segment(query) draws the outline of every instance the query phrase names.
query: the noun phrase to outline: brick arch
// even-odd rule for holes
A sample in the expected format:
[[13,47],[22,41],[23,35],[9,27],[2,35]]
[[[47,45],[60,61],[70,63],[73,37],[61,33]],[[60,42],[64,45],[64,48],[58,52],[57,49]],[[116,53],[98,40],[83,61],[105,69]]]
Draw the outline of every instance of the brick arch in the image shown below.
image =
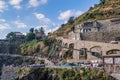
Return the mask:
[[90,52],[95,49],[99,51],[102,51],[102,47],[100,46],[94,46],[90,48]]
[[120,53],[120,49],[110,49],[112,50],[108,50],[106,53],[106,55],[115,54],[119,54]]

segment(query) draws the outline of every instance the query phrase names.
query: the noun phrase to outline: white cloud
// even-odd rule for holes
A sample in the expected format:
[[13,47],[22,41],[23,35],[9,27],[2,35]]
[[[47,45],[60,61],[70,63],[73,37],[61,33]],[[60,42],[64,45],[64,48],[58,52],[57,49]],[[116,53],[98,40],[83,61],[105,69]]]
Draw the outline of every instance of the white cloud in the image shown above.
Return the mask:
[[27,35],[27,33],[23,33],[23,35]]
[[32,7],[37,7],[39,4],[40,3],[36,0],[29,0],[29,6]]
[[27,28],[27,25],[26,24],[19,21],[15,21],[13,22],[17,27],[18,28]]
[[41,2],[39,3],[43,4],[47,3],[48,0],[41,0]]
[[18,19],[21,17],[18,15],[17,18]]
[[38,13],[40,14],[34,13],[37,19],[40,19],[38,20],[45,18],[44,14]]
[[7,7],[7,5],[4,1],[0,0],[0,12],[4,12],[2,11],[5,10]]
[[44,28],[46,36],[49,32],[53,32],[59,28],[60,27],[54,27],[50,28],[46,25],[39,25],[34,28],[36,29],[40,29],[42,26]]
[[58,29],[60,27],[53,27],[55,28],[51,28],[49,29],[45,28],[45,34],[47,35],[49,32],[52,33]]
[[75,12],[75,16],[81,16],[79,15],[83,14],[83,12],[78,10],[78,11]]
[[46,24],[51,23],[51,20],[48,18],[44,16],[46,15],[39,13],[34,13],[35,17],[40,21]]
[[0,22],[6,22],[6,20],[4,19],[0,19]]
[[55,24],[55,22],[52,27],[53,28],[48,28],[45,30],[46,32],[47,35],[49,32],[52,33],[58,29],[59,29],[60,25],[59,24]]
[[57,27],[47,30],[47,32],[52,32],[56,31],[59,27]]
[[78,10],[66,10],[68,11],[61,12],[58,17],[59,20],[65,20],[66,21],[67,20],[72,16],[76,17],[81,15],[83,12]]
[[0,24],[0,30],[3,30],[10,29],[10,28],[9,24],[5,23],[1,23],[3,24]]
[[72,11],[70,10],[66,10],[68,11],[65,11],[61,13],[60,14],[58,18],[60,20],[64,20],[70,17],[72,13]]
[[36,29],[40,29],[42,27],[45,29],[49,27],[46,25],[39,25],[34,28]]
[[20,3],[24,0],[10,0],[10,2],[9,3],[14,6],[15,9],[20,9],[21,8]]
[[69,21],[65,20],[64,23],[65,24]]
[[15,5],[14,8],[18,10],[22,8],[21,7],[20,5]]
[[40,5],[47,3],[48,0],[29,0],[29,7],[38,7]]

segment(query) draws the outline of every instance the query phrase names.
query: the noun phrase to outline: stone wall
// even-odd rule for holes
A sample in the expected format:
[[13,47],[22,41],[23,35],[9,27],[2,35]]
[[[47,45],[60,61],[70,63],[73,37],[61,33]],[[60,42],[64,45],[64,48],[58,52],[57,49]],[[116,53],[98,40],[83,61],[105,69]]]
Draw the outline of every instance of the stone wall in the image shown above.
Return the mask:
[[[118,18],[111,18],[113,19],[99,20],[95,22],[92,23],[96,23],[100,25],[100,26],[95,25],[97,26],[89,26],[89,25],[84,27],[84,26],[81,25],[83,24],[79,24],[75,26],[75,29],[74,34],[72,31],[71,34],[67,35],[69,36],[69,39],[78,40],[78,39],[81,40],[93,41],[106,42],[115,40],[119,40],[120,42],[120,19]],[[87,29],[85,28],[91,29],[91,31],[83,32],[80,31],[83,29]],[[99,30],[97,31],[94,29],[98,28],[99,26]]]
[[14,67],[13,65],[7,66],[4,65],[2,69],[2,73],[1,80],[15,80],[17,78],[18,74],[17,73],[18,67]]
[[[78,49],[76,50],[74,50],[73,53],[73,59],[78,60],[80,60],[79,55],[79,51],[77,50],[80,50],[82,48],[87,48],[88,51],[91,51],[92,48],[94,52],[95,50],[95,53],[97,49],[98,51],[98,53],[99,51],[102,56],[106,55],[106,52],[113,49],[117,49],[120,50],[120,44],[114,44],[101,42],[87,41],[74,40],[68,39],[62,39],[63,44],[64,43],[67,43],[68,45],[72,43],[74,44],[74,49]],[[96,59],[88,54],[90,54],[91,53],[87,53],[88,55],[88,60],[92,59]],[[99,46],[99,50],[98,48]]]
[[105,32],[94,32],[82,33],[81,35],[81,39],[89,41],[93,41],[104,42],[109,42],[115,40],[116,40],[120,41],[120,31],[113,31],[107,32],[109,31]]

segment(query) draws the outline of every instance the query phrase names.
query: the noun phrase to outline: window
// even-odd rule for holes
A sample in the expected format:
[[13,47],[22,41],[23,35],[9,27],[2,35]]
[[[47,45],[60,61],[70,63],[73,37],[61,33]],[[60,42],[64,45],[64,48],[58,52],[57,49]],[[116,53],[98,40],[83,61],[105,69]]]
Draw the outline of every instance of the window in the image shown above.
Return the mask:
[[100,58],[101,57],[100,53],[96,52],[92,52],[92,56],[94,56]]
[[86,48],[82,48],[81,50],[80,48],[79,56],[80,54],[80,58],[82,58],[86,59],[87,57],[87,49]]

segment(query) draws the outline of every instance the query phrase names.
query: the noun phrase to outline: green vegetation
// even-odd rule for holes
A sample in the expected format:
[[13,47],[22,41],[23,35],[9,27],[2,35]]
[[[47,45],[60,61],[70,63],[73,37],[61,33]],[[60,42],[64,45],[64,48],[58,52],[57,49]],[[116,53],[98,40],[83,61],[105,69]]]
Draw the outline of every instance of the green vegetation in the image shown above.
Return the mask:
[[79,68],[65,69],[50,69],[46,68],[44,69],[39,69],[35,70],[31,73],[25,77],[21,78],[21,80],[29,80],[27,79],[32,80],[54,80],[52,79],[57,80],[116,80],[112,78],[113,77],[108,76],[106,72],[104,70],[96,69],[92,69],[92,70],[88,68]]
[[71,30],[72,28],[73,30],[74,25],[78,25],[77,24],[89,21],[101,20],[102,19],[116,18],[120,17],[120,0],[114,0],[116,1],[112,0],[100,0],[100,3],[99,4],[95,4],[94,7],[90,7],[90,9],[86,12],[80,16],[75,19],[71,17],[70,18],[68,21],[69,22],[63,25],[61,25],[61,27],[50,36],[54,37],[59,36],[67,37],[67,35]]
[[14,39],[15,37],[15,33],[13,32],[11,32],[7,34],[6,38],[9,38]]
[[11,41],[23,41],[25,38],[25,36],[21,35],[20,37],[15,34],[22,34],[19,32],[11,32],[7,34],[6,38],[10,40]]
[[21,78],[26,75],[27,75],[33,71],[33,70],[27,67],[20,67],[22,68],[18,69],[17,74],[18,72],[19,78]]
[[20,56],[22,57],[18,57],[4,56],[0,56],[0,76],[1,74],[1,70],[4,63],[6,66],[9,65],[13,65],[18,66],[24,64],[28,65],[26,64],[30,65],[28,64],[34,64],[35,63],[35,59],[33,59],[26,57]]
[[63,58],[66,59],[73,59],[73,50],[67,50],[64,55]]
[[20,46],[21,50],[21,54],[31,54],[38,51],[36,50],[40,47],[36,44],[38,44],[38,41],[36,40],[34,40],[28,43],[23,44]]
[[35,39],[35,34],[31,32],[26,35],[26,39],[27,41],[31,41]]
[[69,24],[73,24],[74,22],[74,17],[73,16],[69,18],[68,22]]
[[35,39],[38,40],[42,40],[45,36],[44,28],[42,26],[39,30],[37,29],[33,30],[35,29],[33,28],[30,29],[28,34],[26,36],[26,41],[31,41]]
[[117,1],[111,0],[100,0],[100,4],[95,5],[94,8],[91,9],[91,8],[85,13],[81,16],[79,16],[76,20],[76,24],[87,21],[91,21],[96,20],[105,19],[117,17],[120,17],[120,8],[119,3],[120,5],[120,0],[115,0]]
[[11,32],[7,34],[6,39],[8,43],[9,44],[4,43],[0,44],[3,45],[1,50],[0,51],[2,53],[7,53],[18,54],[22,53],[23,54],[30,54],[42,52],[39,50],[43,48],[40,47],[44,47],[43,39],[45,38],[45,35],[43,27],[39,28],[41,29],[35,29],[34,31],[34,28],[31,28],[25,37],[25,35],[24,35],[20,32]]
[[60,51],[59,47],[56,46],[61,44],[61,41],[57,41],[56,39],[46,37],[43,41],[33,40],[27,43],[23,44],[20,46],[21,54],[26,55],[35,55],[33,54],[38,55],[50,57],[58,57],[58,54]]

